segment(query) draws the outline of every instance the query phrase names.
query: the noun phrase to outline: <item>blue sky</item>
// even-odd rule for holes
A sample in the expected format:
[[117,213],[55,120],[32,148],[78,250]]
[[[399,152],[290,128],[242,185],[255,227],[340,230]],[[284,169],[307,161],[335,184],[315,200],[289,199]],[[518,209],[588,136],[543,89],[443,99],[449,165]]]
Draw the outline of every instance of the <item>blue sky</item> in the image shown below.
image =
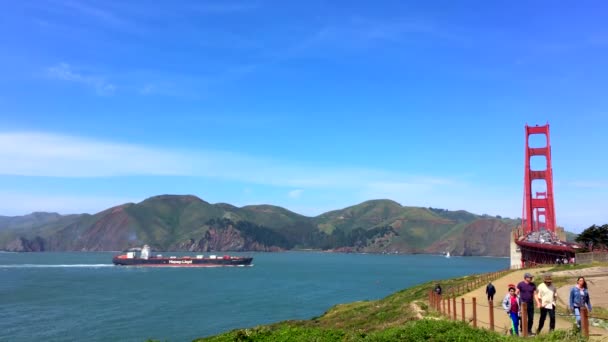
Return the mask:
[[161,194],[193,194],[211,203],[224,202],[236,205],[273,204],[310,216],[373,199],[388,198],[405,205],[467,210],[479,214],[520,217],[523,204],[524,124],[550,124],[557,223],[576,233],[593,224],[608,224],[608,175],[606,130],[608,126],[608,5],[598,0],[574,4],[550,1],[521,3],[481,1],[202,1],[56,1],[4,2],[0,22],[0,215],[22,215],[36,210],[65,213],[97,212],[112,206]]

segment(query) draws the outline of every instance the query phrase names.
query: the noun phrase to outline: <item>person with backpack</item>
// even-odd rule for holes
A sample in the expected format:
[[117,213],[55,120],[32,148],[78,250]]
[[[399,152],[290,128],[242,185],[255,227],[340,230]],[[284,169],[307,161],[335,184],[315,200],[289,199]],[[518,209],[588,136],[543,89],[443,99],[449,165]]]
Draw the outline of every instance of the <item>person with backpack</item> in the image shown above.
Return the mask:
[[489,301],[493,301],[494,296],[496,292],[496,290],[492,282],[489,282],[489,283],[486,288],[486,292],[488,300]]

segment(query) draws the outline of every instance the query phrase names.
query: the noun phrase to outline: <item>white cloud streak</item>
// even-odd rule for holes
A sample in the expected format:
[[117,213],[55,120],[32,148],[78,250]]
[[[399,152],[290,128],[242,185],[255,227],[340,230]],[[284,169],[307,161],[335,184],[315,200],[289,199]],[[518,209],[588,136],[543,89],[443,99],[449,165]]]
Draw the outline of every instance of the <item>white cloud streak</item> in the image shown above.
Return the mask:
[[453,185],[455,181],[448,179],[410,176],[392,172],[359,168],[324,168],[291,164],[271,159],[221,151],[196,151],[172,150],[147,146],[104,141],[72,136],[35,132],[0,133],[0,175],[67,177],[98,177],[140,175],[179,176],[198,176],[257,184],[288,187],[300,189],[311,188],[358,188],[365,187],[378,190],[399,189],[426,189]]
[[288,197],[293,199],[297,199],[300,198],[304,191],[303,189],[296,189],[294,190],[293,190],[288,193]]
[[217,14],[228,13],[247,12],[251,10],[255,9],[259,7],[259,5],[251,2],[235,3],[227,3],[222,1],[215,3],[199,3],[188,7],[197,13],[206,14]]
[[[203,177],[220,181],[237,181],[249,186],[256,185],[291,188],[286,197],[293,199],[303,199],[304,192],[310,190],[325,192],[346,193],[358,192],[369,198],[392,198],[410,203],[409,199],[418,199],[446,187],[458,186],[458,182],[449,179],[411,176],[387,171],[358,168],[327,168],[293,164],[266,158],[249,156],[221,151],[193,151],[164,149],[156,147],[99,140],[82,137],[36,132],[0,132],[0,175],[41,177],[84,178],[127,176],[184,176]],[[53,197],[43,193],[39,199],[18,199],[25,195],[0,193],[0,207],[4,208],[3,213],[17,212],[10,203],[29,203],[20,207],[19,213],[37,210],[68,212],[95,212],[104,208],[126,202],[122,199],[114,198],[99,201],[78,195],[61,197]],[[357,199],[347,195],[353,202]]]
[[[184,176],[203,177],[220,181],[236,181],[244,184],[247,189],[255,185],[288,188],[287,198],[298,199],[302,208],[326,206],[322,211],[332,210],[367,200],[383,198],[394,200],[404,205],[443,208],[454,210],[462,209],[479,214],[500,215],[514,218],[521,215],[521,192],[506,184],[490,186],[476,182],[465,181],[457,177],[452,178],[412,175],[387,171],[358,168],[324,168],[220,151],[194,151],[166,149],[150,146],[123,143],[80,137],[38,132],[0,132],[0,176],[9,175],[44,177],[87,178],[125,176]],[[122,203],[144,199],[80,195],[62,195],[9,193],[0,191],[0,206],[3,214],[44,210],[64,213],[85,212],[92,213]],[[580,230],[594,223],[603,224],[606,219],[601,182],[577,184],[581,186],[594,186],[579,200],[572,196],[582,193],[569,191],[567,187],[555,189],[559,194],[556,202],[559,224]],[[322,212],[309,212],[304,214],[316,215]],[[248,194],[254,190],[244,190]]]
[[86,75],[74,71],[70,65],[66,63],[58,63],[60,64],[47,68],[47,75],[53,79],[81,84],[82,85],[93,88],[100,95],[109,95],[113,94],[116,88],[112,83],[108,82],[102,77],[98,76]]
[[153,149],[136,145],[111,143],[82,138],[42,133],[0,133],[0,157],[3,161],[0,165],[0,174],[9,175],[62,177],[96,177],[134,175],[187,175],[192,172],[186,168],[188,156],[160,149]]
[[112,11],[80,2],[65,1],[61,4],[66,8],[73,12],[77,12],[77,14],[83,15],[94,19],[104,23],[111,26],[118,27],[123,27],[131,24],[129,22],[121,18]]

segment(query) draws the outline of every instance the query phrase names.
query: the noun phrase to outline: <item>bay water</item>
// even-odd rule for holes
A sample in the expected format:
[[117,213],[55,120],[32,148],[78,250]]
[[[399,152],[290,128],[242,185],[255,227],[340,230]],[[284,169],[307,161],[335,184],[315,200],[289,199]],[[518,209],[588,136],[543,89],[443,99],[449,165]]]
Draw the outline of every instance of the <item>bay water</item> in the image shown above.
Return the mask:
[[399,255],[347,254],[312,252],[256,253],[229,253],[233,255],[254,256],[253,267],[205,268],[149,268],[112,266],[111,259],[115,253],[100,253],[0,253],[0,341],[144,341],[149,338],[167,341],[186,341],[236,329],[294,319],[308,319],[321,315],[335,304],[379,299],[405,288],[431,280],[438,280],[471,274],[495,271],[509,267],[508,258],[474,257],[456,257],[448,258],[438,255]]

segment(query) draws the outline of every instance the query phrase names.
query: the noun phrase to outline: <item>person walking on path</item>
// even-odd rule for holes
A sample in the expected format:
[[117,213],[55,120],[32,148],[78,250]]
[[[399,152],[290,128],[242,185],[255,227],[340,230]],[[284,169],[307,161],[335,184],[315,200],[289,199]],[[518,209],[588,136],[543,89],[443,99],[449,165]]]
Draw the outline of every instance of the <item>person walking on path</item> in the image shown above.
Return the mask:
[[552,283],[552,279],[550,274],[546,274],[544,277],[544,282],[538,286],[537,293],[536,297],[537,305],[540,309],[540,317],[537,330],[537,334],[539,334],[543,327],[547,315],[549,315],[549,332],[554,331],[555,327],[555,311],[557,295],[557,290]]
[[441,284],[436,284],[436,286],[434,290],[437,295],[441,296],[442,294],[442,289],[440,285]]
[[581,325],[580,308],[585,307],[585,305],[590,313],[592,308],[586,282],[584,277],[578,277],[576,286],[572,287],[570,293],[569,306],[571,311],[575,313],[577,327],[580,331]]
[[520,299],[516,293],[516,287],[512,284],[508,284],[508,292],[503,300],[502,304],[503,308],[509,316],[511,321],[511,335],[519,335],[519,318],[521,315],[521,310]]
[[488,300],[489,301],[493,301],[494,296],[496,292],[496,290],[492,282],[489,282],[489,283],[486,288],[486,292]]
[[528,325],[527,329],[528,335],[532,336],[536,335],[532,331],[533,322],[534,316],[534,307],[535,301],[536,285],[532,282],[533,276],[529,273],[524,273],[524,280],[517,284],[517,294],[520,298],[521,304],[526,303],[527,307],[527,312],[521,314],[527,314],[527,321]]

